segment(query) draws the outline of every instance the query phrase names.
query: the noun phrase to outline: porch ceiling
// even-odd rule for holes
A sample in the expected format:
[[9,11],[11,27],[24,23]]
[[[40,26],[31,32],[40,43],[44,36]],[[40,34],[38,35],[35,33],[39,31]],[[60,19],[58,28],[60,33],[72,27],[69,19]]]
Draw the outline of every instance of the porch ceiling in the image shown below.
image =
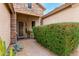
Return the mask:
[[20,13],[16,13],[16,19],[18,20],[22,20],[20,19],[24,20],[22,19],[28,20],[26,19],[31,20],[41,18],[38,16],[31,15]]
[[20,14],[30,16],[40,18],[38,17],[42,17],[37,15],[26,14],[24,13],[16,12],[16,14]]

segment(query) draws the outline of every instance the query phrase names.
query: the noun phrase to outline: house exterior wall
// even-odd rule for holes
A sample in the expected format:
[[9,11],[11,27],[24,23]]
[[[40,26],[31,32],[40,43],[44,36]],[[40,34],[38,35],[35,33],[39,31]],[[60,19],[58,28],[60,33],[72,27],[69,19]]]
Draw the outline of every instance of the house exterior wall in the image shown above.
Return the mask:
[[68,8],[57,13],[48,17],[44,19],[43,20],[43,25],[45,25],[55,23],[68,22],[79,22],[79,4],[73,4],[72,6]]
[[10,43],[10,14],[8,10],[6,8],[4,4],[0,3],[0,36],[6,43],[7,48],[8,47]]
[[16,3],[12,4],[14,5],[15,12],[23,13],[26,14],[38,16],[42,16],[43,15],[43,11],[45,11],[35,3],[32,3],[32,8],[30,10],[28,7],[28,3]]

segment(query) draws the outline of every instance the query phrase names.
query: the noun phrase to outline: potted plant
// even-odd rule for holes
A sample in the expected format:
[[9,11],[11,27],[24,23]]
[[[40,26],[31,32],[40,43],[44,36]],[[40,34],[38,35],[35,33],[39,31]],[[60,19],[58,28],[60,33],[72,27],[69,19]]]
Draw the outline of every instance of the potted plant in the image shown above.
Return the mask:
[[32,32],[28,30],[27,33],[27,38],[30,38],[31,33]]

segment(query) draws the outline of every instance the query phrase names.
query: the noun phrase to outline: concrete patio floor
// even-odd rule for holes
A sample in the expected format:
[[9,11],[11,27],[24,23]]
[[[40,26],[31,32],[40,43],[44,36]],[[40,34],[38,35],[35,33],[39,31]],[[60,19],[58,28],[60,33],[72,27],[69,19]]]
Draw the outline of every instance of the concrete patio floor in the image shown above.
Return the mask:
[[[57,55],[53,53],[39,44],[40,43],[35,42],[37,41],[33,39],[22,39],[18,41],[23,47],[23,48],[19,53],[18,51],[16,55],[19,56],[57,56]],[[72,54],[71,52],[71,56],[79,56],[79,48],[78,48],[74,51],[73,52]]]

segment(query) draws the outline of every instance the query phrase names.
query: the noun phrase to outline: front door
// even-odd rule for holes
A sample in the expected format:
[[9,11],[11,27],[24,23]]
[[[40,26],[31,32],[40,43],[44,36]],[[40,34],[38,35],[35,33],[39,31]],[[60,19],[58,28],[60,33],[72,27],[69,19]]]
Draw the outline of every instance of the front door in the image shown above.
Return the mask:
[[19,27],[19,36],[23,36],[23,26],[24,26],[23,22],[20,22],[18,23]]

